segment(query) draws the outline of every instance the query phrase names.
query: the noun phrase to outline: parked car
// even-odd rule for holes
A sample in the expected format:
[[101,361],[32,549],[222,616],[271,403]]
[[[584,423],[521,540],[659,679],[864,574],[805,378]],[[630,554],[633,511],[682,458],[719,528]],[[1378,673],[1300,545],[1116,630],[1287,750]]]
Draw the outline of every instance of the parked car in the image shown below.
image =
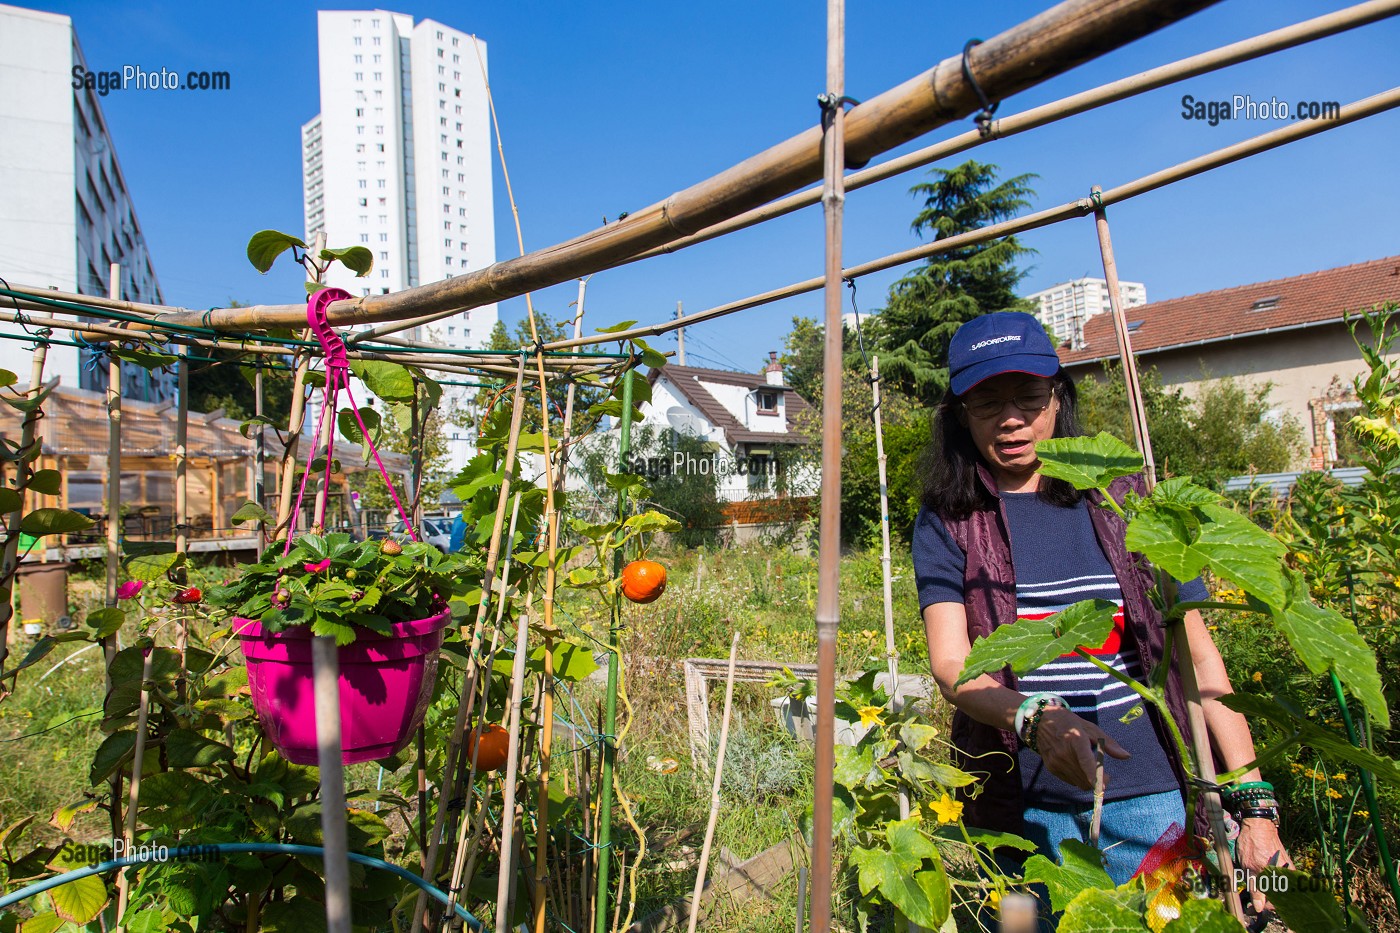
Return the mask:
[[[433,545],[446,554],[450,550],[451,534],[451,520],[438,517],[424,517],[420,540]],[[375,539],[390,537],[402,541],[410,540],[403,520],[394,521],[387,529],[371,529],[368,538]]]

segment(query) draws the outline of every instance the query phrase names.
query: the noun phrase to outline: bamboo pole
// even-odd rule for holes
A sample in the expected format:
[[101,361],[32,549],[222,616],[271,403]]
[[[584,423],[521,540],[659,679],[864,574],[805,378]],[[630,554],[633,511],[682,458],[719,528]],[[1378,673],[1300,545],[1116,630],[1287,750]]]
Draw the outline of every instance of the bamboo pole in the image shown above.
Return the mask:
[[517,819],[517,785],[519,770],[520,734],[523,716],[523,689],[528,643],[528,627],[533,592],[527,595],[527,605],[519,614],[512,665],[507,768],[503,786],[501,856],[501,869],[498,875],[497,896],[495,919],[495,933],[507,933],[510,928],[510,901],[514,878],[515,832]]
[[[597,848],[600,853],[596,877],[596,908],[594,933],[606,933],[607,913],[611,865],[611,830],[613,791],[612,777],[615,766],[617,748],[615,735],[619,669],[619,629],[622,623],[622,598],[620,594],[614,598],[608,636],[608,663],[605,716],[600,740],[602,763],[599,792],[598,823],[599,827]],[[624,463],[630,451],[630,437],[635,371],[630,369],[623,376],[622,412],[619,436],[619,458]],[[625,519],[628,507],[625,492],[618,492],[617,517],[619,521]],[[614,552],[613,576],[620,576],[623,568],[624,555],[619,550]]]
[[[986,133],[974,129],[895,159],[848,174],[844,185],[849,192],[1000,139],[1006,138],[1194,77],[1389,18],[1400,13],[1400,0],[1371,0],[1141,72],[1019,113],[991,120]],[[618,265],[673,252],[819,203],[822,189],[818,186],[773,202],[667,244],[635,255]]]
[[[444,826],[448,826],[447,836],[454,835],[456,815],[445,806],[454,793],[467,716],[480,679],[483,675],[477,657],[493,591],[507,504],[515,474],[518,442],[522,424],[525,355],[522,351],[518,361],[511,421],[503,464],[503,475],[483,577],[482,596],[471,635],[467,669],[463,675],[463,685],[456,718],[448,747],[441,785],[443,789],[429,842],[426,878],[433,879],[437,870],[439,848]],[[413,928],[418,930],[423,925],[427,909],[426,894],[420,894],[416,904]],[[486,670],[484,676],[489,678],[490,672]]]
[[[4,684],[6,663],[8,659],[8,641],[10,625],[13,617],[13,584],[20,560],[19,553],[19,529],[24,513],[22,501],[7,517],[3,556],[3,563],[0,567],[0,584],[6,591],[6,598],[0,601],[0,698],[6,695]],[[30,379],[27,392],[31,399],[37,399],[43,391],[43,375],[49,345],[41,340],[33,350]],[[20,450],[27,453],[39,439],[37,428],[42,415],[41,406],[36,406],[32,411],[26,412],[21,427]],[[16,462],[16,485],[22,485],[30,474],[28,462]]]
[[[1101,206],[1094,211],[1096,229],[1109,296],[1110,306],[1125,382],[1130,417],[1137,445],[1144,459],[1149,491],[1156,482],[1156,470],[1142,393],[1135,358],[1131,348],[1131,340],[1122,304],[1118,274],[1106,212]],[[1102,192],[1100,186],[1092,186],[1090,199],[1096,201]]]
[[[255,451],[254,462],[254,479],[253,488],[254,500],[260,508],[266,510],[266,456],[265,425],[260,421],[264,416],[265,397],[264,368],[260,358],[256,366],[254,380],[255,399],[254,406],[255,417],[259,419],[254,436]],[[259,525],[256,539],[256,555],[260,559],[264,550],[267,530]]]
[[[821,131],[815,126],[722,172],[618,221],[560,244],[446,280],[393,294],[367,296],[331,304],[328,317],[335,327],[397,320],[417,327],[436,312],[455,313],[506,299],[596,272],[625,258],[699,230],[794,191],[820,178],[822,170]],[[992,100],[1004,99],[1210,6],[1215,0],[1067,0],[971,49],[968,58],[983,90]],[[852,161],[864,161],[938,127],[970,115],[981,107],[978,95],[963,73],[964,56],[959,53],[851,110],[848,153]],[[175,312],[166,319],[179,324],[202,324],[220,330],[246,330],[299,325],[301,310],[295,306],[268,305],[208,312]]]
[[[1234,863],[1229,846],[1221,798],[1215,782],[1216,772],[1212,748],[1187,630],[1182,617],[1175,617],[1167,621],[1167,641],[1175,650],[1186,704],[1196,769],[1204,784],[1202,792],[1220,873],[1228,881],[1223,886],[1226,905],[1236,920],[1244,924],[1245,918],[1239,892],[1231,881],[1234,877]],[[1149,492],[1156,481],[1149,430],[1129,334],[1122,310],[1117,269],[1105,209],[1099,205],[1095,211],[1096,228],[1123,370],[1128,404],[1139,446],[1145,460]],[[1100,189],[1095,185],[1091,193],[1096,196]],[[1169,656],[1163,663],[1172,663]]]
[[[1103,192],[1100,202],[1105,208],[1239,160],[1399,107],[1400,88],[1394,88],[1342,107],[1337,120],[1299,121],[1131,181]],[[853,279],[970,246],[1091,214],[1096,205],[1086,197],[917,247],[843,269],[842,277]],[[685,327],[751,308],[823,289],[826,278],[819,276],[685,316]],[[653,324],[630,328],[624,331],[545,343],[545,350],[558,350],[662,334],[680,326],[672,319]]]
[[815,933],[828,933],[831,921],[833,849],[834,713],[839,615],[842,378],[843,360],[842,294],[843,170],[848,154],[844,139],[845,113],[841,99],[845,93],[844,0],[828,0],[826,78],[828,107],[824,137],[825,299],[825,330],[822,417],[822,479],[820,493],[818,583],[815,617],[818,648],[816,747],[814,770],[811,930]]
[[[301,433],[304,426],[306,407],[306,378],[310,368],[312,353],[309,349],[298,355],[293,378],[292,394],[288,425],[288,432],[281,464],[277,520],[272,537],[275,542],[292,535],[298,517],[291,514],[294,497],[286,493],[293,488],[296,471],[296,459]],[[312,255],[318,255],[325,246],[326,234],[324,230],[317,232],[312,245]],[[303,304],[301,320],[297,322],[304,339],[311,333],[306,326],[306,310]],[[320,280],[309,273],[310,281]]]
[[725,697],[712,786],[711,803],[696,879],[690,903],[687,933],[695,933],[701,908],[701,899],[716,826],[721,804],[721,788],[731,715],[738,644],[740,640],[740,632],[734,631],[732,638],[726,681]]
[[[106,395],[108,408],[107,523],[105,566],[105,606],[111,608],[117,605],[122,527],[121,504],[121,413],[122,372],[120,360],[108,354],[108,382]],[[109,782],[112,797],[110,815],[114,838],[120,836],[124,824],[121,814],[122,781],[121,770],[117,769]],[[104,655],[104,695],[109,695],[112,687],[111,667],[116,654],[115,636],[102,639]],[[109,295],[114,301],[120,298],[120,264],[113,263],[109,268]],[[119,875],[117,881],[119,896],[126,885],[124,875]]]
[[[149,684],[152,676],[153,646],[143,649],[142,677],[133,753],[132,772],[126,815],[121,840],[125,851],[130,852],[136,829],[141,778],[143,773],[149,711]],[[122,929],[122,920],[126,912],[129,894],[128,884],[124,881],[126,873],[124,869],[119,873],[117,913],[118,931]]]
[[338,659],[335,641],[331,636],[313,636],[312,643],[315,709],[321,808],[321,823],[324,852],[326,933],[351,933],[351,916],[347,818],[342,754]]

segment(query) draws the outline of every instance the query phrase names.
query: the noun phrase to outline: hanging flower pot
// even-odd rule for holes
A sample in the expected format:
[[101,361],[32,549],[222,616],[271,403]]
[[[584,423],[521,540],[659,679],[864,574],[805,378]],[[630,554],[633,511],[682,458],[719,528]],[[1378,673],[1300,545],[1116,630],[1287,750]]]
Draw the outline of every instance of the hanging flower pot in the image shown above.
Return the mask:
[[[252,701],[267,739],[291,762],[314,765],[318,759],[312,640],[316,635],[334,637],[338,649],[341,758],[345,764],[387,757],[403,748],[422,722],[435,685],[439,649],[451,617],[446,596],[462,585],[462,555],[443,555],[435,548],[417,541],[410,530],[408,542],[355,541],[345,533],[290,535],[282,548],[270,548],[237,581],[210,594],[211,603],[229,610],[246,660]],[[322,289],[308,300],[308,323],[325,350],[326,376],[320,418],[309,449],[315,452],[324,437],[324,460],[311,463],[303,475],[291,514],[299,516],[308,481],[323,461],[322,488],[329,487],[334,459],[334,426],[341,392],[406,527],[412,527],[351,394],[345,345],[326,323],[325,306],[350,295],[339,289]],[[326,496],[321,496],[314,529],[323,527]],[[199,602],[204,596],[191,588],[176,601]]]
[[[445,608],[429,618],[392,624],[388,634],[365,630],[358,633],[353,643],[338,648],[342,761],[346,764],[384,758],[402,749],[421,724],[432,695],[444,630],[451,620],[451,612]],[[280,632],[267,631],[257,620],[236,617],[233,624],[246,660],[252,700],[265,736],[289,762],[314,765],[318,761],[311,639],[314,635],[305,625]]]

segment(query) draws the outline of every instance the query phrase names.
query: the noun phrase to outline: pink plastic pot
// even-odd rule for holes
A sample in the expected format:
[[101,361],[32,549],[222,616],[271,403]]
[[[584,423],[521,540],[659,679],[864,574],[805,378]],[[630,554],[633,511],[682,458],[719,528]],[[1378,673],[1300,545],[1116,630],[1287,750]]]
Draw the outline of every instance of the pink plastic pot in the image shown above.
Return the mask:
[[[433,691],[443,633],[452,616],[447,609],[430,618],[395,625],[390,637],[361,629],[353,643],[338,649],[342,760],[346,764],[388,757],[403,748],[422,722]],[[264,632],[258,621],[235,617],[234,627],[246,660],[253,704],[266,737],[289,762],[317,765],[317,754],[311,633],[304,625],[282,633]]]

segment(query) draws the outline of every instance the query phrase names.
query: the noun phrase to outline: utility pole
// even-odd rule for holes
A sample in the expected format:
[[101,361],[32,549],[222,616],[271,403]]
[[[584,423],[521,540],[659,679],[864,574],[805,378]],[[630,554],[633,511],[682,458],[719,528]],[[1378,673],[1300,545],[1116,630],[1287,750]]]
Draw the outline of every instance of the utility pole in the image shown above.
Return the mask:
[[[684,327],[679,327],[677,331],[678,350],[677,357],[677,364],[681,366],[685,366],[686,362],[685,358]],[[676,318],[678,321],[683,319],[683,305],[681,301],[677,302]]]

